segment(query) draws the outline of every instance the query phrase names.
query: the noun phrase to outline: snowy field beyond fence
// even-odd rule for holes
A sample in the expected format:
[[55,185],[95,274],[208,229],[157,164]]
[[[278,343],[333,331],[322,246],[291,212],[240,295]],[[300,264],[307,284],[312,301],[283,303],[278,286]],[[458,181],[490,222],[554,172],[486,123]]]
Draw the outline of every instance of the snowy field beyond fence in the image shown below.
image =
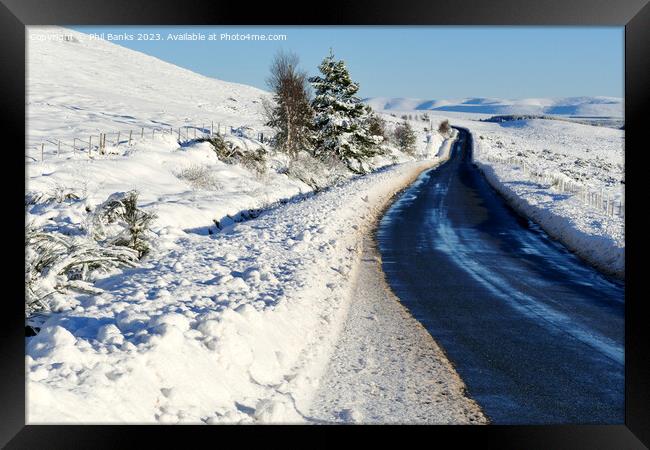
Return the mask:
[[492,156],[489,154],[484,157],[478,154],[474,157],[479,161],[486,162],[491,165],[498,164],[503,166],[504,170],[509,171],[522,171],[523,177],[539,185],[562,194],[566,193],[577,197],[583,204],[606,214],[610,217],[617,216],[623,218],[625,217],[625,204],[624,197],[616,197],[612,194],[607,193],[602,189],[598,191],[592,190],[584,185],[571,180],[563,174],[546,172],[542,169],[535,166],[528,162],[524,159],[515,157],[504,158]]

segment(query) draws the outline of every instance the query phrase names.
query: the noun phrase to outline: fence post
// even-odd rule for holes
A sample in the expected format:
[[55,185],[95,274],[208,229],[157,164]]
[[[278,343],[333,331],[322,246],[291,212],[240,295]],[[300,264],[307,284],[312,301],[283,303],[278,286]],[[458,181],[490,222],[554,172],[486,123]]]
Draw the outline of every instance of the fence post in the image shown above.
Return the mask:
[[119,146],[121,132],[119,131],[118,130],[117,139],[116,145]]
[[196,140],[197,133],[197,129],[196,127],[192,127],[194,128],[194,137]]
[[59,139],[58,141],[57,152],[57,156],[60,156],[61,141]]
[[44,161],[44,143],[42,143],[41,146],[41,160]]
[[131,145],[132,135],[132,130],[129,130],[129,139],[128,144]]
[[142,127],[141,130],[141,138],[145,137],[144,136],[144,127]]
[[215,122],[211,121],[211,137],[214,133],[214,123]]
[[152,130],[152,140],[155,136],[155,126]]

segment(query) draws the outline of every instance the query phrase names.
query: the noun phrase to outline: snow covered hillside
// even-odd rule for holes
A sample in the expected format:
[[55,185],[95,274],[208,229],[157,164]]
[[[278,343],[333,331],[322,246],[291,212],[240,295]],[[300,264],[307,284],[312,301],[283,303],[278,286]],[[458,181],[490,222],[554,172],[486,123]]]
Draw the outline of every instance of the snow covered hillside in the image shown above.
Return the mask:
[[[222,125],[260,127],[263,122],[261,114],[261,99],[270,95],[266,92],[250,86],[209,78],[141,53],[101,40],[90,39],[88,35],[59,27],[27,27],[27,124],[28,148],[36,149],[42,141],[60,139],[71,142],[72,138],[129,128],[152,127],[178,127],[188,123],[196,125],[213,121]],[[69,40],[57,39],[62,36],[69,36]]]
[[404,111],[423,110],[488,114],[538,114],[604,117],[623,117],[623,99],[612,97],[583,97],[549,98],[508,99],[492,98],[474,98],[429,100],[425,99],[374,97],[363,100],[376,110]]
[[[26,338],[28,419],[29,423],[76,422],[302,422],[303,416],[346,311],[349,285],[358,257],[357,249],[364,230],[381,206],[420,171],[441,159],[451,140],[423,128],[440,122],[411,121],[417,138],[415,156],[407,155],[392,147],[369,162],[378,172],[359,178],[341,170],[315,167],[313,161],[291,161],[257,138],[260,132],[267,134],[260,101],[269,94],[259,89],[204,77],[137,52],[57,27],[28,27],[26,223],[31,228],[60,237],[83,240],[92,232],[91,214],[114,192],[138,191],[138,207],[157,216],[151,226],[151,252],[134,268],[92,273],[90,287],[84,292],[56,289],[47,296],[51,312],[31,319],[41,328],[37,336]],[[223,139],[246,154],[263,153],[264,159],[226,160],[211,143],[194,138],[193,132],[178,140],[177,127],[212,123],[236,127]],[[56,146],[59,140],[68,144],[101,133],[109,133],[105,153]],[[147,132],[126,137],[123,130],[143,128]],[[330,186],[314,196],[314,178],[322,178],[317,187]],[[388,115],[386,119],[389,131],[400,121]],[[201,127],[197,137],[206,137],[211,130]]]
[[[514,207],[535,221],[551,235],[557,238],[584,258],[607,272],[623,277],[624,271],[625,234],[624,229],[624,210],[619,213],[618,204],[624,202],[624,131],[614,129],[550,120],[522,120],[498,124],[458,119],[453,119],[452,124],[468,128],[472,133],[475,146],[474,157],[494,187],[507,197]],[[589,203],[577,193],[563,192],[558,186],[531,178],[530,172],[547,176],[551,175],[597,194],[605,201],[613,202],[616,207],[608,212]],[[494,160],[515,157],[526,162],[525,172],[522,164],[501,163]]]

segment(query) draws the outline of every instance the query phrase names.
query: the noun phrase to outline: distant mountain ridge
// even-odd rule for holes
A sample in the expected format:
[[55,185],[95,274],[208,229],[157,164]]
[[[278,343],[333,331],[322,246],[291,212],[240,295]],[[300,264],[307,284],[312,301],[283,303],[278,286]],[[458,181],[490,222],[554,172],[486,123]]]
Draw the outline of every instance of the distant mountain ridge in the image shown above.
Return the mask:
[[367,98],[363,101],[378,110],[395,110],[399,111],[418,110],[445,111],[471,113],[494,114],[542,114],[599,117],[623,117],[623,98],[599,96],[594,97],[535,98],[517,99],[485,98],[477,97],[458,99],[431,99],[376,97]]

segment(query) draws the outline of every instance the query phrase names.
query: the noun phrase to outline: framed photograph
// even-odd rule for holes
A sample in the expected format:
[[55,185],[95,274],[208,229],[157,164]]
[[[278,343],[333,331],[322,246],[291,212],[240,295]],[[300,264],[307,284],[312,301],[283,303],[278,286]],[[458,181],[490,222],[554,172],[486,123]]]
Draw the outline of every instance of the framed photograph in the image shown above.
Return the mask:
[[642,312],[642,231],[638,226],[642,196],[643,110],[648,104],[650,6],[643,0],[613,2],[561,1],[356,2],[352,5],[249,5],[198,0],[190,3],[2,0],[4,122],[7,171],[12,202],[7,236],[25,236],[9,240],[24,265],[7,260],[5,277],[15,289],[5,303],[2,375],[3,412],[0,443],[8,448],[124,447],[152,434],[194,436],[251,424],[262,434],[304,424],[301,430],[365,431],[368,425],[410,426],[405,430],[498,448],[646,448],[650,443],[646,317]]

